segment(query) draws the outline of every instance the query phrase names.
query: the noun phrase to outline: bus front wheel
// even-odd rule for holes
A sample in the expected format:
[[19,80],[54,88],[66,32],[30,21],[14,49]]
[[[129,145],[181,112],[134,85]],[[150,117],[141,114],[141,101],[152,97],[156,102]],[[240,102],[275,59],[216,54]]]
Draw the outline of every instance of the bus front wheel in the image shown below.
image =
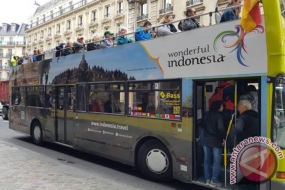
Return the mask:
[[37,145],[42,145],[43,141],[42,127],[41,126],[40,122],[36,121],[34,123],[33,121],[32,130],[32,136],[33,142]]
[[155,139],[146,142],[142,145],[138,153],[138,165],[141,172],[145,177],[151,179],[151,180],[162,181],[168,181],[172,179],[172,161],[170,153],[166,146],[159,141]]

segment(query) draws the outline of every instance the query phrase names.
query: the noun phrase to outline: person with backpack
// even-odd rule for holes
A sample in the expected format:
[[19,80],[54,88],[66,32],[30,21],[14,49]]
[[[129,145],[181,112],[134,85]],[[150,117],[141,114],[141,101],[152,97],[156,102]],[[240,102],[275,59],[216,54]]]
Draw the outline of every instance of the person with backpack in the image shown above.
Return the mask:
[[[226,137],[226,132],[223,123],[223,117],[222,113],[224,108],[224,102],[220,100],[211,102],[209,111],[205,113],[202,119],[201,126],[204,131],[203,134],[203,138],[204,162],[204,174],[206,181],[206,185],[209,185],[213,187],[220,187],[221,185],[218,180],[218,177],[220,173],[221,161],[222,152]],[[214,165],[211,167],[211,163]]]

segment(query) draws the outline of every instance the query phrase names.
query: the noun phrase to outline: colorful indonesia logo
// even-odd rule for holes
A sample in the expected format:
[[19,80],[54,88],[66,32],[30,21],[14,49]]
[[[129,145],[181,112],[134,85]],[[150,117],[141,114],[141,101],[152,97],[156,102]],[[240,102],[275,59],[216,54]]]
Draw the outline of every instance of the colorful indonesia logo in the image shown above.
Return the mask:
[[[219,39],[221,42],[223,47],[232,50],[228,53],[236,52],[236,56],[238,61],[242,66],[248,67],[250,67],[244,63],[245,59],[243,56],[243,52],[247,53],[246,48],[244,41],[245,41],[245,36],[250,33],[248,33],[245,32],[241,25],[235,25],[236,31],[230,30],[224,31],[217,35],[214,41],[213,47],[216,52],[218,52],[218,50],[217,46]],[[258,34],[262,34],[264,31],[264,27],[260,25],[258,25],[255,29],[250,32],[251,33],[254,32]],[[233,37],[237,39],[232,39]],[[226,41],[228,40],[229,42]]]
[[272,176],[276,173],[278,162],[279,160],[284,158],[283,152],[277,144],[273,143],[270,139],[263,137],[259,137],[251,137],[240,142],[233,150],[230,160],[231,161],[230,168],[230,184],[233,184],[241,182],[245,183],[244,178],[252,182],[264,182],[272,178]]

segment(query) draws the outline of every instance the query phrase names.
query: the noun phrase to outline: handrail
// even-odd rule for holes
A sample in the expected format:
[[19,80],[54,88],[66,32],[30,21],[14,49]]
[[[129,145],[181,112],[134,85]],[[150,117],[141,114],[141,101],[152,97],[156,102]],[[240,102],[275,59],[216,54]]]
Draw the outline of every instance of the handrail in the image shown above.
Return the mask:
[[[151,28],[152,29],[143,29],[140,31],[147,31],[152,30],[152,32],[157,32],[154,30],[165,25],[177,23],[187,19],[195,18],[208,15],[211,17],[213,13],[216,13],[230,9],[239,8],[237,7],[241,7],[244,5],[236,5],[238,6],[233,6],[224,8],[219,10],[216,8],[214,9],[216,10],[211,12],[199,14],[189,17],[171,22],[163,24],[161,24]],[[53,50],[49,50],[45,51],[43,58],[45,61],[45,58],[48,59],[55,57],[56,53],[57,52],[62,50],[58,50],[52,49]],[[112,38],[113,43],[113,47],[118,46],[117,44],[116,46],[116,41],[115,41],[118,37],[131,36],[135,36],[133,35],[139,31],[133,31],[135,32],[128,33],[124,35],[117,35]],[[95,43],[93,42],[89,42],[84,44],[84,49],[86,52],[87,46],[88,44]],[[106,40],[105,38],[98,41],[98,44],[101,44],[101,42]],[[101,48],[99,49],[104,49],[102,48]],[[62,49],[63,50],[66,48]],[[60,53],[61,55],[61,52]]]

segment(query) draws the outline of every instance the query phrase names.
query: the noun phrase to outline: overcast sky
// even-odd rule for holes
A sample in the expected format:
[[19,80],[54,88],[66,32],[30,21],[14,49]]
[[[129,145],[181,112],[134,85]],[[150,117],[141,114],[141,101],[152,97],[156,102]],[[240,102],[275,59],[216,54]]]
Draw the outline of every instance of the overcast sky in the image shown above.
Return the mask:
[[[0,17],[0,24],[1,26],[3,22],[10,23],[14,22],[19,24],[24,23],[28,23],[28,18],[33,15],[37,7],[35,4],[34,6],[35,0],[0,0],[1,4]],[[41,6],[50,0],[36,0]]]

